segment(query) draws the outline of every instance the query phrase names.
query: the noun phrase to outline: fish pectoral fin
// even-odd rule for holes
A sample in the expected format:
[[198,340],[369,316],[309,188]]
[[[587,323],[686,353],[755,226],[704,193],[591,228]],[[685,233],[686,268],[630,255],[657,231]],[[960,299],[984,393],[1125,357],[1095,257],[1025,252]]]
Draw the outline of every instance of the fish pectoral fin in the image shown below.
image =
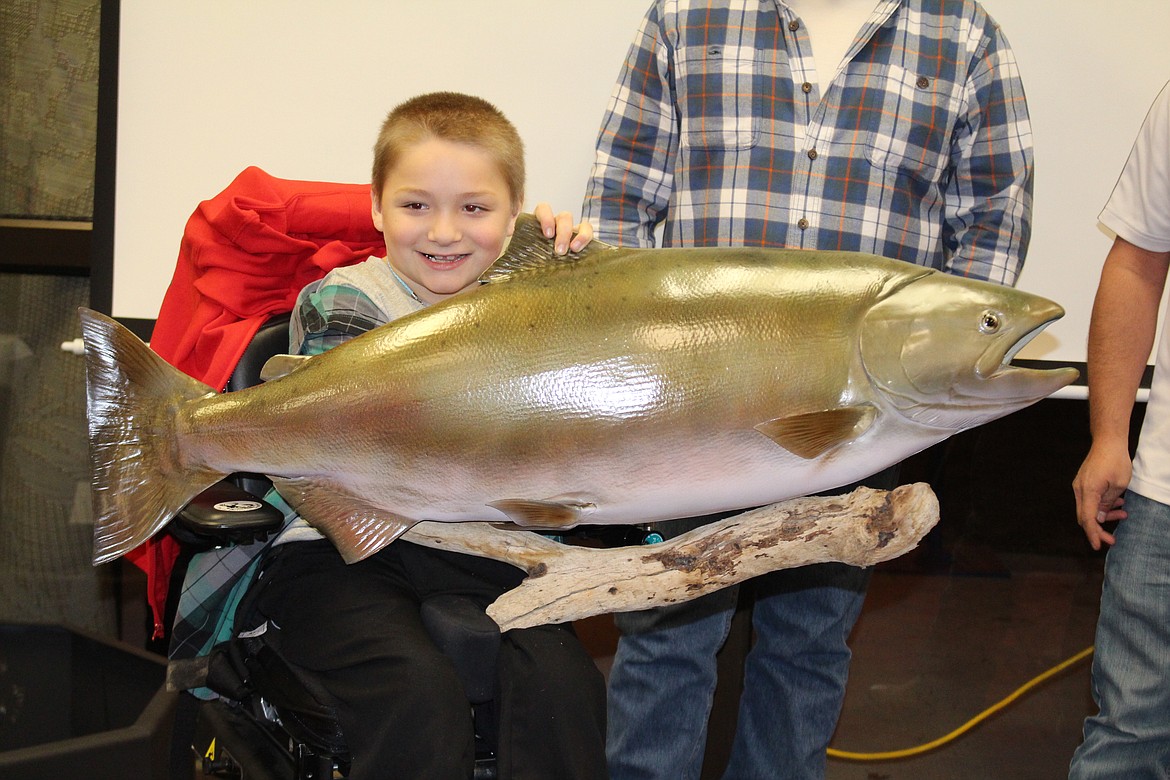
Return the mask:
[[505,514],[513,524],[528,529],[548,529],[552,530],[570,528],[582,522],[584,511],[593,505],[587,503],[551,500],[505,499],[491,502],[487,504]]
[[260,379],[266,382],[286,376],[304,364],[312,356],[302,355],[278,354],[268,359],[261,368]]
[[856,439],[872,426],[878,411],[870,403],[806,413],[776,418],[755,426],[755,428],[785,449],[802,458],[813,459],[844,443]]
[[275,478],[272,483],[299,515],[334,543],[346,563],[357,562],[373,554],[393,541],[418,522],[373,505],[339,487],[301,478],[289,479]]
[[518,215],[511,239],[503,255],[494,262],[478,279],[483,283],[496,283],[508,280],[523,272],[549,266],[574,263],[595,254],[617,249],[611,245],[594,239],[579,252],[570,252],[564,255],[556,255],[553,250],[553,240],[545,237],[541,230],[539,222],[534,215],[525,213]]

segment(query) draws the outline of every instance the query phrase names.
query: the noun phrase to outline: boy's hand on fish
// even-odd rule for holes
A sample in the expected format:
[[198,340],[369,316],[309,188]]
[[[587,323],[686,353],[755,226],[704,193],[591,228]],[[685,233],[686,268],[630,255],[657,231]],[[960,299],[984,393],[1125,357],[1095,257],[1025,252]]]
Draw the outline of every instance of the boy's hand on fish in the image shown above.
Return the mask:
[[542,231],[546,238],[554,239],[554,250],[557,255],[564,255],[570,251],[579,252],[593,239],[593,226],[588,222],[583,222],[576,226],[572,225],[572,215],[565,210],[554,215],[551,206],[546,203],[539,203],[533,211],[541,226]]

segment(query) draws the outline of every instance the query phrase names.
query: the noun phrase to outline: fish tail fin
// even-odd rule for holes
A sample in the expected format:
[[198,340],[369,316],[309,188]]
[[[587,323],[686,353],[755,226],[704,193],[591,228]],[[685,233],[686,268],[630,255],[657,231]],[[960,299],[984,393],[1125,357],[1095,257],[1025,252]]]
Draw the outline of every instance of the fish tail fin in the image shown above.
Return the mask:
[[79,311],[86,352],[87,404],[92,496],[94,515],[94,565],[111,561],[142,544],[162,528],[192,497],[224,476],[223,472],[181,464],[175,429],[175,404],[212,394],[216,391],[169,365],[137,337],[113,319],[83,307]]

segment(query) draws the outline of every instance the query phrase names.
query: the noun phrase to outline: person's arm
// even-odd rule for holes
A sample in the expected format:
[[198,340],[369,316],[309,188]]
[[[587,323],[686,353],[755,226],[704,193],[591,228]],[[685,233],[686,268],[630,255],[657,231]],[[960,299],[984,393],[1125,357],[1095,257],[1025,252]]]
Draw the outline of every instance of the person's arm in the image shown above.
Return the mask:
[[290,329],[290,351],[295,354],[308,355],[317,355],[385,323],[385,314],[360,290],[350,285],[325,285],[315,283],[306,287],[300,294],[292,314]]
[[1170,265],[1170,252],[1150,252],[1118,237],[1106,258],[1092,312],[1088,345],[1088,378],[1092,445],[1073,482],[1078,519],[1093,549],[1100,549],[1102,543],[1113,545],[1114,537],[1102,528],[1102,523],[1125,518],[1119,498],[1130,482],[1132,467],[1129,449],[1129,428],[1134,399],[1154,341],[1159,305]]
[[654,228],[664,218],[673,185],[673,161],[678,149],[677,120],[670,82],[670,56],[655,4],[646,15],[624,62],[599,131],[595,158],[587,185],[582,219],[596,226],[599,240],[620,246],[654,247]]
[[966,85],[966,111],[960,119],[952,144],[951,179],[946,189],[943,239],[950,255],[946,272],[1014,286],[1024,261],[1030,239],[1033,177],[1033,141],[1026,100],[1015,57],[1002,33],[996,28],[977,58]]

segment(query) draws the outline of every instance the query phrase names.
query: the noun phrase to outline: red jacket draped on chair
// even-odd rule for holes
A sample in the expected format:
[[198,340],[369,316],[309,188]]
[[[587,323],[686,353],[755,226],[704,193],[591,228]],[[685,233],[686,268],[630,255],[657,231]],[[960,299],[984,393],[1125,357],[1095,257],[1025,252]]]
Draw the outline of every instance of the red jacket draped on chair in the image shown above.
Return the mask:
[[[185,226],[174,276],[164,298],[151,339],[151,347],[168,362],[219,391],[224,388],[242,353],[263,322],[273,315],[291,311],[300,290],[336,267],[352,264],[384,252],[384,240],[372,223],[369,185],[280,180],[255,167],[250,167],[240,173],[222,193],[200,204]],[[125,556],[148,574],[148,598],[154,614],[154,634],[161,637],[167,591],[178,547],[170,536],[161,535]]]

